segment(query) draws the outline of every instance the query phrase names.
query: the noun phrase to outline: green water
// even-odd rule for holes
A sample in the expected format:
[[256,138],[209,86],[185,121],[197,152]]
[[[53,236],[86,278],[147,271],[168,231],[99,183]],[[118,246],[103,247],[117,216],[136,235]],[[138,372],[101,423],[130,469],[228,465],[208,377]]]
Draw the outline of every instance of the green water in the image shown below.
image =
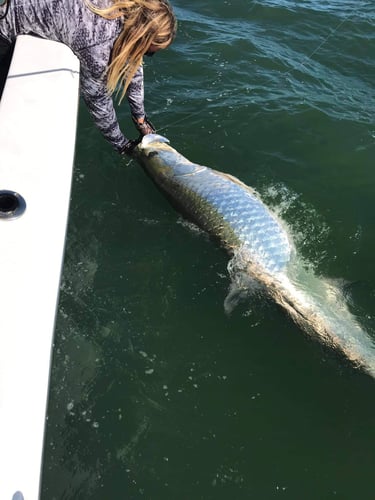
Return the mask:
[[[56,332],[45,451],[42,499],[149,500],[336,499],[371,499],[375,497],[373,476],[375,453],[375,382],[335,354],[307,338],[276,305],[257,295],[240,304],[229,318],[224,314],[223,303],[228,290],[227,257],[209,238],[184,222],[135,163],[121,160],[100,136],[82,104],[80,111],[70,217]],[[193,161],[231,173],[258,191],[289,225],[300,254],[324,276],[337,281],[357,317],[375,339],[375,273],[374,160],[375,117],[374,32],[375,6],[373,1],[197,0],[189,3],[173,1],[180,24],[175,45],[146,62],[146,106],[152,120],[177,150]],[[134,135],[126,104],[117,109],[124,130]]]

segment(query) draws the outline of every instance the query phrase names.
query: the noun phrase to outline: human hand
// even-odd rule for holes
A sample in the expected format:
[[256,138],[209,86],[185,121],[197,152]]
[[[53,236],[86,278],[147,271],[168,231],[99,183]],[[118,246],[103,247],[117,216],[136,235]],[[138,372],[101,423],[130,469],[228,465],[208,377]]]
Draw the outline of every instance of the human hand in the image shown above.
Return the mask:
[[145,117],[141,118],[137,118],[133,116],[132,115],[132,119],[137,129],[140,133],[143,136],[149,134],[153,134],[157,131],[156,130],[153,124],[151,123],[146,115]]
[[132,156],[135,148],[140,141],[138,140],[128,140],[125,145],[122,149],[120,153],[122,155],[126,155],[130,157]]

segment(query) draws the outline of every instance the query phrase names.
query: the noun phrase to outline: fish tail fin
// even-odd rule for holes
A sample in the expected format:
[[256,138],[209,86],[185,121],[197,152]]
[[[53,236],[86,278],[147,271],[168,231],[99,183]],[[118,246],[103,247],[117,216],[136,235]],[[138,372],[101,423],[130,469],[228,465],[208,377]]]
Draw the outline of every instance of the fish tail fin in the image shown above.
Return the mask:
[[340,352],[356,366],[361,368],[375,379],[375,342],[371,335],[363,329],[354,315],[349,311],[348,306],[338,288],[331,282],[317,276],[311,271],[301,268],[296,272],[282,275],[277,278],[269,289],[275,301],[285,309],[294,321],[308,334],[313,337],[317,337],[321,342]]

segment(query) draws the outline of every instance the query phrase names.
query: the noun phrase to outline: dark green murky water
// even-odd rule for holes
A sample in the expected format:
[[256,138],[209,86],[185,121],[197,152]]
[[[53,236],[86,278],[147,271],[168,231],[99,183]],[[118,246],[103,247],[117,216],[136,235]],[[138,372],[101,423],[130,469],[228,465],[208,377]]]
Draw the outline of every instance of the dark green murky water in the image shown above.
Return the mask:
[[[227,317],[222,306],[229,286],[226,255],[204,235],[182,221],[134,161],[127,165],[102,139],[82,105],[80,115],[69,227],[56,333],[46,441],[42,499],[211,500],[274,499],[374,499],[375,382],[305,336],[277,306],[258,296],[248,300]],[[374,214],[375,92],[375,5],[373,1],[197,0],[190,2],[173,1],[180,22],[178,38],[172,48],[145,62],[147,111],[159,129],[181,153],[193,161],[231,173],[258,190],[268,204],[276,209],[290,226],[300,253],[324,276],[339,281],[353,311],[375,339],[375,218]],[[124,130],[133,131],[125,104],[118,111]]]

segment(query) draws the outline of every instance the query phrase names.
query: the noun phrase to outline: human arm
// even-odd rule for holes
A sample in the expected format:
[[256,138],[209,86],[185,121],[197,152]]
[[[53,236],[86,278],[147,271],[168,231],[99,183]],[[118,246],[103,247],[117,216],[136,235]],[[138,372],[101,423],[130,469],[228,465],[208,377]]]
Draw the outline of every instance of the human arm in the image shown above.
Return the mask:
[[132,116],[132,119],[137,129],[142,136],[151,133],[155,133],[155,128],[149,120],[145,112],[144,105],[144,85],[143,66],[141,65],[135,74],[128,87],[126,94],[129,104]]
[[103,135],[115,149],[117,152],[122,153],[129,141],[122,132],[119,125],[114,107],[112,98],[109,94],[106,88],[105,77],[100,77],[96,78],[82,67],[81,72],[81,94],[96,125]]
[[[129,140],[122,132],[119,125],[112,98],[107,91],[106,84],[104,78],[95,78],[88,72],[83,69],[81,72],[81,94],[96,125],[103,135],[120,154],[125,154],[131,156],[134,148],[138,141]],[[133,92],[128,102],[131,106],[132,118],[137,128],[141,135],[156,132],[152,125],[148,120],[144,112],[143,97],[143,72],[141,72],[142,80],[136,79],[132,88]],[[132,107],[131,102],[134,103]]]

